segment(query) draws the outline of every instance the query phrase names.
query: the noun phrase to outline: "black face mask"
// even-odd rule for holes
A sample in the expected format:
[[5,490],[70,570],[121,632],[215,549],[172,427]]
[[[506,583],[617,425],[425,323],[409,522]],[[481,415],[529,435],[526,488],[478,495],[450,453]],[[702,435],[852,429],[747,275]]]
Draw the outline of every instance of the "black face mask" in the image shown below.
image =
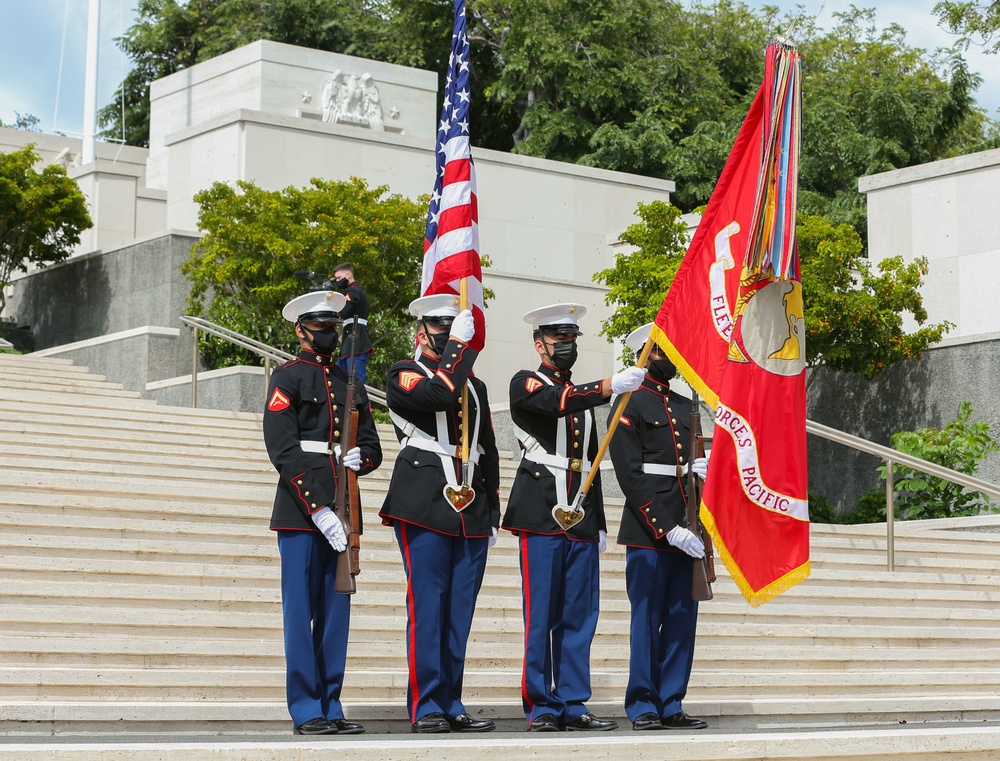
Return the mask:
[[326,355],[332,355],[337,347],[339,336],[335,327],[329,327],[324,329],[312,331],[307,329],[303,329],[307,336],[311,335],[310,343],[317,354]]
[[676,367],[669,359],[650,360],[649,369],[649,375],[658,380],[663,382],[667,382],[675,377],[677,372]]
[[569,371],[576,362],[578,355],[578,348],[575,341],[563,341],[554,343],[551,348],[550,357],[553,364],[557,369],[564,371]]
[[440,333],[431,333],[425,322],[424,330],[432,345],[434,351],[440,359],[444,354],[445,348],[450,338],[450,329]]
[[335,281],[335,285],[340,289],[345,289],[349,286],[350,282],[348,278],[341,278]]

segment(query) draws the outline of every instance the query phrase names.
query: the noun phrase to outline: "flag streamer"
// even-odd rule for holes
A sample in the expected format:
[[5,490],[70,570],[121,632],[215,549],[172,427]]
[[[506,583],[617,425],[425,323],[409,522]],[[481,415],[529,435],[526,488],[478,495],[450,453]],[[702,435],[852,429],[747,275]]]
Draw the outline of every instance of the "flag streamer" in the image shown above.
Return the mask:
[[771,116],[763,125],[760,169],[755,200],[754,227],[750,235],[751,244],[747,252],[746,265],[750,273],[772,273],[780,280],[788,280],[796,265],[797,251],[794,241],[795,217],[801,136],[801,58],[795,47],[785,42],[774,42],[767,50],[765,66],[764,113]]

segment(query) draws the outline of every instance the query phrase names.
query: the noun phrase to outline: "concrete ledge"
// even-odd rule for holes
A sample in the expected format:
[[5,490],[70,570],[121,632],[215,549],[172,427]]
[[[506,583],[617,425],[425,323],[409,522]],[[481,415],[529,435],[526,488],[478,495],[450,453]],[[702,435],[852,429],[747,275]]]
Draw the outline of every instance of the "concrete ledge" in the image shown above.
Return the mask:
[[[234,366],[228,368],[199,372],[197,382],[197,398],[198,408],[229,410],[239,412],[262,413],[265,401],[264,369],[260,367]],[[191,374],[146,383],[144,396],[165,405],[190,408],[191,394]]]
[[103,368],[107,381],[121,384],[125,389],[142,392],[149,379],[159,379],[175,372],[175,361],[180,350],[181,334],[180,329],[155,326],[143,326],[40,350],[29,356],[42,358],[59,357],[84,365]]
[[993,149],[905,168],[859,178],[858,187],[862,194],[899,185],[955,174],[959,174],[1000,165],[1000,149]]

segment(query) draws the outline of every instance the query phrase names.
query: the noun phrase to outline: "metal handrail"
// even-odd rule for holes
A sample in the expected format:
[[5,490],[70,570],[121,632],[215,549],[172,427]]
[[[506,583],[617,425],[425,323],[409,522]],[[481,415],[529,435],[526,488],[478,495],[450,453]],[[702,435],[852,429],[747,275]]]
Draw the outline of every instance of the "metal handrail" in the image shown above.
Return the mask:
[[899,464],[1000,499],[1000,486],[992,483],[867,440],[812,421],[806,420],[806,431],[826,439],[873,455],[883,460],[886,464],[886,480],[887,566],[890,571],[895,569],[894,556],[894,465]]
[[[992,483],[867,440],[810,420],[806,420],[806,432],[875,456],[884,461],[886,468],[887,569],[891,571],[895,569],[894,552],[894,465],[899,464],[932,476],[938,477],[984,494],[1000,499],[1000,486]],[[201,318],[186,316],[181,316],[181,322],[193,330],[192,407],[196,407],[197,391],[198,331],[203,331],[254,352],[265,359],[265,389],[269,384],[271,362],[283,362],[296,358],[293,354],[280,350],[239,333]],[[366,385],[369,397],[376,403],[387,406],[384,392]],[[505,405],[491,405],[491,410]]]
[[[294,359],[296,355],[276,348],[209,321],[202,318],[182,315],[179,320],[193,330],[191,401],[192,408],[197,407],[198,345],[198,332],[202,331],[220,338],[253,352],[264,359],[265,381],[265,393],[269,385],[272,362],[281,363]],[[381,390],[365,385],[368,396],[372,401],[387,407],[385,394]]]

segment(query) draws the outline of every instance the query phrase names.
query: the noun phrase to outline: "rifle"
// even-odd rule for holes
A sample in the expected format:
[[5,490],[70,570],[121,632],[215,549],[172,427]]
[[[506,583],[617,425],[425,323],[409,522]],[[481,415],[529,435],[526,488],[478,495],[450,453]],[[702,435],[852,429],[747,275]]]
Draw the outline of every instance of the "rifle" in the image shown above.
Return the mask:
[[713,598],[711,584],[717,580],[714,565],[714,550],[710,536],[700,519],[701,490],[703,485],[700,478],[694,473],[691,467],[694,460],[705,456],[704,441],[702,433],[698,393],[692,392],[692,408],[689,429],[689,460],[687,479],[687,506],[686,513],[688,528],[702,539],[705,549],[705,558],[695,559],[692,582],[692,599],[696,601],[707,601]]
[[356,593],[356,577],[360,572],[360,536],[363,532],[359,492],[356,473],[343,464],[343,456],[356,446],[359,413],[356,404],[357,384],[354,352],[358,323],[355,316],[352,332],[352,348],[344,406],[344,422],[340,444],[341,456],[337,466],[337,491],[335,501],[335,512],[343,525],[348,541],[347,549],[339,555],[335,578],[335,589],[337,593],[352,594]]

